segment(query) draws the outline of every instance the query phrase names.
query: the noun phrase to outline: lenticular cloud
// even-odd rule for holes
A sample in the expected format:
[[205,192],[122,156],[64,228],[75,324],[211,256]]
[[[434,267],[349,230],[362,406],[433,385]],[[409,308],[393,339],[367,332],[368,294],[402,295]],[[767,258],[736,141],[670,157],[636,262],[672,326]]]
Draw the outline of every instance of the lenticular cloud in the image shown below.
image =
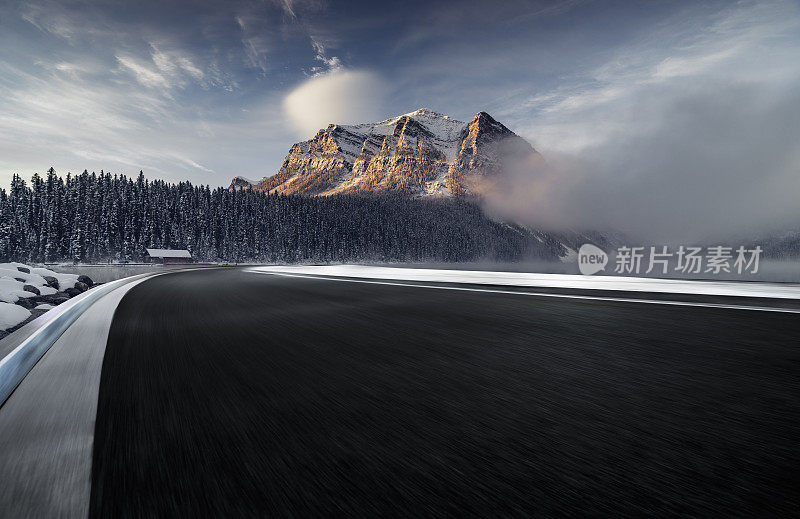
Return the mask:
[[294,127],[305,137],[313,136],[317,130],[331,123],[354,123],[379,117],[379,109],[382,100],[383,82],[375,75],[370,72],[338,69],[321,75],[310,78],[286,96],[283,109]]

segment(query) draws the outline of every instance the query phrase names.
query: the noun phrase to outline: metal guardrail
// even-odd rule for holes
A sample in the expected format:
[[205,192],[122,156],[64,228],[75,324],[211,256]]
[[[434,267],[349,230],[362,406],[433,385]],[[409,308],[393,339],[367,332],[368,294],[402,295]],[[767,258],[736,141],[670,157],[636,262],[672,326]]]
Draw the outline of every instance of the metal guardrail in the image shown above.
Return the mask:
[[91,289],[47,312],[57,312],[56,316],[36,330],[13,350],[0,360],[0,405],[1,407],[27,375],[61,335],[72,324],[95,302],[116,289],[128,283],[141,278],[155,275],[151,273],[147,273],[128,277],[107,283]]

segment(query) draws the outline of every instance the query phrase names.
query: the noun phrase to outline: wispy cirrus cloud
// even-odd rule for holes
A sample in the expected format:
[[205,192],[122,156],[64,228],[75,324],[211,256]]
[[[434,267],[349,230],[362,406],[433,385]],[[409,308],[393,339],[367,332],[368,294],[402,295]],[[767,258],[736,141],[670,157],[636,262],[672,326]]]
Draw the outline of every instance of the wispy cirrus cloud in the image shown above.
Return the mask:
[[123,56],[116,56],[116,59],[123,68],[132,73],[136,80],[141,84],[147,87],[162,87],[169,88],[173,86],[167,79],[165,75],[158,71],[153,69],[149,65],[134,58]]
[[[44,0],[20,2],[0,18],[0,130],[6,137],[0,143],[0,179],[7,179],[14,171],[28,175],[54,165],[58,170],[109,169],[130,173],[143,169],[158,177],[222,183],[232,170],[237,174],[264,159],[264,143],[270,143],[268,127],[280,123],[280,108],[270,108],[271,91],[256,95],[243,92],[240,80],[245,79],[252,91],[253,80],[247,77],[241,65],[247,58],[233,29],[235,12],[249,8],[247,3],[232,4],[230,10],[193,12],[183,23],[176,25],[178,12],[169,13],[171,7],[144,3],[139,11],[125,15],[123,6],[85,2],[63,3]],[[266,42],[271,27],[265,25],[258,28]]]
[[315,66],[311,68],[312,75],[319,75],[337,71],[343,69],[343,65],[339,57],[335,56],[328,57],[326,51],[325,45],[312,36],[310,38],[312,48],[316,51],[315,60],[323,64],[320,66]]

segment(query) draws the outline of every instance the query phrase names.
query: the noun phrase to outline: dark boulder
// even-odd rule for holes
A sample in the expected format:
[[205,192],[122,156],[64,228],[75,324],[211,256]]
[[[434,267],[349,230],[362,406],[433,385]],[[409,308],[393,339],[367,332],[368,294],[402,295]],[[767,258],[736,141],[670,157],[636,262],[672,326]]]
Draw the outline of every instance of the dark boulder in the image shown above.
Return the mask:
[[64,289],[64,293],[68,295],[70,298],[78,295],[82,292],[79,289],[75,288],[69,288],[65,290]]
[[18,266],[17,269],[19,271],[25,273],[30,273],[30,269],[26,267],[22,267]]
[[43,277],[47,283],[48,286],[57,290],[59,289],[59,285],[58,281],[55,277],[46,275],[45,275],[41,277]]
[[69,300],[69,295],[63,292],[58,293],[49,295],[44,295],[33,298],[37,304],[45,303],[55,305],[57,305]]
[[35,309],[35,308],[31,310],[31,317],[28,319],[31,320],[37,318],[47,312],[49,310],[43,309]]
[[35,300],[38,304],[42,303],[57,304],[53,302],[58,298],[66,298],[65,294],[61,293],[56,294],[40,295],[40,296],[32,298],[31,299]]
[[92,280],[92,279],[85,275],[80,275],[78,278],[78,282],[84,283],[85,284],[89,287],[93,286],[94,284]]
[[35,307],[37,303],[35,301],[28,298],[20,298],[14,303],[20,306],[29,310],[34,308]]
[[1,330],[0,331],[0,339],[2,339],[8,335],[9,335],[9,333],[5,331]]
[[22,290],[36,294],[37,296],[41,294],[40,290],[36,287],[32,285],[24,285]]
[[74,287],[82,292],[84,292],[89,289],[88,288],[87,284],[79,281],[77,281]]
[[26,280],[22,278],[14,278],[15,280],[19,282],[26,283]]

